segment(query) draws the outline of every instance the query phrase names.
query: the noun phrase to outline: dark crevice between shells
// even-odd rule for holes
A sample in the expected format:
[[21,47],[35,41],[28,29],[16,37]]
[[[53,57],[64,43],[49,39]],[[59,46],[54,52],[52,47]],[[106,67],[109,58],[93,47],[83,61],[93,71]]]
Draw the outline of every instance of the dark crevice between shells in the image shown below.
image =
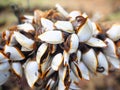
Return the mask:
[[48,57],[49,53],[49,50],[48,47],[44,54],[41,58],[40,63],[41,64],[45,62],[47,57]]
[[70,76],[69,73],[70,75],[69,67],[67,65],[67,69],[65,77],[64,82],[65,85],[67,90],[68,90],[71,82],[70,80]]
[[98,34],[96,37],[99,39],[103,40],[103,41],[107,38],[106,34],[102,33],[104,34]]
[[70,48],[70,43],[71,35],[69,36],[68,37],[64,43],[64,48],[63,49],[67,51],[65,52],[69,52]]
[[[56,85],[52,88],[55,88],[50,90],[55,90],[56,87],[58,83],[57,78],[58,78],[57,75],[58,77],[58,72],[54,72],[54,73],[47,77],[43,79],[39,80],[38,81],[40,82],[36,82],[35,86],[37,83],[38,89],[39,90],[46,90],[46,86],[48,82],[49,79],[51,78],[55,78],[56,81],[54,85]],[[44,83],[43,84],[43,82],[44,82]]]
[[70,54],[70,61],[76,61],[77,59],[77,53],[74,53]]
[[34,40],[35,33],[31,33],[23,31],[24,30],[19,30],[20,33],[26,36],[26,37],[31,39]]
[[85,53],[89,51],[90,47],[87,45],[83,43],[79,43],[79,45],[78,49],[83,53]]

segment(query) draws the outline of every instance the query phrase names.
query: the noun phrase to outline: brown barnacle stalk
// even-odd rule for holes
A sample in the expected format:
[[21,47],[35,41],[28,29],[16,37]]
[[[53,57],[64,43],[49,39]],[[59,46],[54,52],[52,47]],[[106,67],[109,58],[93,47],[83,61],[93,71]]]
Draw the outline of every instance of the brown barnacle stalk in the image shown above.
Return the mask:
[[22,24],[12,26],[2,33],[2,39],[0,43],[0,85],[3,85],[8,79],[13,72],[17,77],[22,78],[25,76],[28,85],[32,88],[38,87],[38,89],[43,90],[78,90],[81,88],[77,85],[81,79],[90,80],[91,74],[96,76],[99,72],[100,74],[109,75],[110,66],[120,70],[120,25],[113,25],[112,27],[105,31],[97,24],[89,19],[86,14],[83,14],[79,11],[72,11],[69,13],[61,6],[57,3],[56,9],[52,9],[44,12],[40,10],[35,10],[33,16],[25,15],[21,16]]

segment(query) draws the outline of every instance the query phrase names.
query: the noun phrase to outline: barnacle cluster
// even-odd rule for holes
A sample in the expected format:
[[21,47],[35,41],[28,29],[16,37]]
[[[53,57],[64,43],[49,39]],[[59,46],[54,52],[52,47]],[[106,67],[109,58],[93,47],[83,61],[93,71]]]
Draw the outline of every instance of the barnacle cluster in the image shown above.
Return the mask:
[[19,77],[22,78],[24,73],[29,86],[32,88],[37,84],[41,89],[50,90],[73,90],[79,89],[78,84],[81,79],[89,80],[91,76],[96,75],[99,73],[106,75],[108,75],[108,71],[111,66],[118,69],[120,68],[120,39],[120,25],[114,25],[106,31],[102,30],[96,23],[91,21],[85,13],[82,14],[78,11],[73,11],[69,13],[64,10],[61,6],[57,4],[55,10],[49,10],[44,12],[39,10],[35,10],[33,16],[27,15],[22,16],[21,19],[23,23],[18,25],[12,26],[2,33],[2,40],[0,44],[0,85],[4,84],[7,80],[12,72]]

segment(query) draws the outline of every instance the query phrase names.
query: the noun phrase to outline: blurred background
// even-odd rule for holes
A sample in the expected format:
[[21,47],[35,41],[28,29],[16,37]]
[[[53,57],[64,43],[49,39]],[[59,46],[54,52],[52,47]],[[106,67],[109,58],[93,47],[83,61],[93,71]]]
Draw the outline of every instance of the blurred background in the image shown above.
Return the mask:
[[[69,12],[73,10],[78,10],[82,12],[86,12],[91,19],[92,20],[98,23],[99,23],[105,27],[108,27],[115,23],[116,23],[120,24],[120,0],[0,0],[0,32],[1,32],[11,26],[18,23],[18,21],[13,11],[13,7],[15,4],[17,8],[19,8],[21,14],[24,14],[33,15],[33,11],[36,9],[47,10],[53,8],[55,8],[55,4],[58,3],[62,6]],[[107,76],[98,75],[92,78],[91,79],[90,81],[86,81],[82,80],[80,83],[81,90],[120,90],[120,71],[112,69],[111,71],[110,69],[110,74]],[[21,89],[17,81],[19,80],[15,78],[13,78],[13,81],[8,82],[0,88],[0,90],[23,90],[23,89]],[[24,89],[25,90],[30,90],[30,88],[24,87]]]

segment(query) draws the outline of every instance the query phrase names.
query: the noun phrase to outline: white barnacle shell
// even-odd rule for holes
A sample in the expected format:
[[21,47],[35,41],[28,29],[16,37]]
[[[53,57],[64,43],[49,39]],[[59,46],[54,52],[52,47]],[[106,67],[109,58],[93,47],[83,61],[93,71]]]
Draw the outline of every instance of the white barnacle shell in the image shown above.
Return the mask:
[[120,60],[117,58],[109,56],[106,56],[106,57],[108,61],[109,62],[113,65],[112,66],[118,69],[120,69]]
[[17,44],[19,42],[16,41],[14,33],[11,33],[9,39],[10,37],[9,43],[8,41],[8,45],[12,46]]
[[81,12],[77,11],[73,11],[71,12],[70,12],[68,16],[70,19],[70,21],[74,21],[76,18],[76,17],[81,15]]
[[97,38],[93,37],[91,37],[87,42],[86,40],[86,44],[90,45],[88,46],[99,47],[106,47],[107,46],[105,42]]
[[98,25],[94,22],[92,22],[93,31],[92,36],[95,37],[99,34],[103,32],[102,31]]
[[82,55],[82,53],[79,49],[77,52],[77,59],[78,63],[80,63]]
[[88,52],[83,53],[82,58],[83,61],[86,66],[94,73],[96,73],[97,65],[98,62],[96,56],[95,52],[92,48],[87,51]]
[[77,35],[76,34],[72,34],[71,37],[70,42],[70,46],[69,53],[73,53],[77,51],[79,43],[79,39]]
[[51,80],[50,78],[47,84],[46,87],[47,90],[51,90],[54,84],[55,84],[55,80],[51,78]]
[[8,62],[9,59],[8,58],[4,53],[0,51],[0,60],[1,64],[3,62]]
[[0,62],[0,71],[8,71],[10,68],[10,64],[7,62]]
[[5,55],[5,53],[4,55],[1,51],[0,54],[0,71],[4,72],[2,71],[8,71],[10,69],[10,65],[8,61],[9,60]]
[[68,71],[67,68],[68,70],[67,66],[63,67],[60,67],[59,72],[59,79],[63,81],[64,83],[64,80],[69,72],[66,71]]
[[65,86],[63,81],[61,80],[59,80],[58,86],[58,90],[65,90],[66,86]]
[[70,54],[64,50],[63,53],[64,60],[64,64],[65,66],[69,64],[69,58]]
[[44,61],[40,60],[40,65],[39,63],[40,69],[40,73],[41,75],[39,76],[43,77],[47,76],[47,75],[52,73],[52,70],[48,70],[50,66],[51,62],[51,60],[49,59],[51,59],[49,55],[44,59],[42,60]]
[[103,71],[101,73],[105,75],[108,75],[108,68],[109,70],[108,66],[108,62],[106,56],[101,52],[100,51],[97,55],[98,65],[98,69],[99,67],[103,69]]
[[10,72],[8,71],[3,71],[5,72],[0,71],[0,85],[3,85],[8,79],[10,75]]
[[105,40],[106,44],[107,42],[107,47],[104,48],[103,51],[106,55],[113,57],[118,58],[116,50],[116,48],[115,44],[111,39],[107,38]]
[[85,20],[82,25],[80,25],[77,31],[77,36],[78,34],[79,40],[80,42],[84,42],[90,39],[92,35],[92,31],[93,31],[91,27],[92,27],[92,25],[90,21],[89,22],[88,18],[84,18]]
[[82,75],[77,63],[76,62],[72,62],[71,64],[71,68],[76,77],[81,80],[82,76]]
[[35,41],[27,37],[19,32],[14,32],[15,38],[20,45],[30,50],[33,50]]
[[33,28],[32,24],[28,23],[23,23],[25,24],[21,24],[17,25],[17,29],[20,30],[22,30],[26,32],[31,32],[35,31],[34,26]]
[[51,67],[48,67],[43,76],[44,77],[48,77],[55,72]]
[[88,80],[90,79],[89,71],[85,64],[81,61],[78,65],[79,68],[81,72],[82,78]]
[[36,61],[31,61],[27,62],[27,64],[25,66],[24,71],[28,84],[32,89],[35,83],[38,79],[39,78],[39,74],[38,69],[39,67]]
[[78,78],[73,71],[72,69],[70,72],[70,76],[71,82],[73,82],[77,83],[81,80],[79,79]]
[[36,9],[35,11],[34,9],[34,21],[36,24],[40,24],[40,21],[41,17],[44,17],[44,12],[40,10]]
[[63,61],[63,57],[62,53],[57,53],[59,54],[56,54],[53,58],[51,65],[52,69],[56,71],[58,71],[59,68]]
[[75,32],[73,28],[72,23],[68,21],[57,21],[55,24],[56,28],[59,29],[60,29],[66,32],[70,33],[74,33]]
[[11,34],[12,33],[8,30],[7,30],[2,33],[2,37],[4,40],[8,40]]
[[115,24],[106,32],[108,36],[108,37],[114,41],[116,41],[120,39],[120,25]]
[[54,24],[51,20],[45,18],[41,18],[41,23],[43,27],[46,31],[50,30],[54,30],[55,29]]
[[23,54],[17,47],[5,45],[4,50],[4,52],[5,54],[10,53],[10,60],[23,60],[25,57]]
[[21,49],[21,51],[26,52],[33,51],[29,49],[22,46]]
[[58,90],[64,89],[68,89],[67,88],[66,84],[70,82],[69,74],[70,72],[69,73],[69,68],[65,66],[66,67],[60,67],[59,72],[59,77]]
[[63,16],[68,17],[68,12],[64,10],[64,9],[60,4],[56,4],[56,7],[57,9]]
[[48,44],[46,43],[44,43],[40,45],[37,51],[36,60],[39,65],[41,58],[44,54],[46,51],[48,47]]
[[76,34],[72,34],[72,36],[71,34],[69,38],[68,36],[67,42],[69,45],[69,49],[66,51],[71,54],[72,53],[76,52],[78,48],[79,43],[79,39],[77,35]]
[[61,31],[57,31],[53,30],[55,31],[47,31],[37,37],[42,41],[44,41],[51,44],[59,44],[63,42],[64,41],[63,34]]
[[30,15],[23,15],[21,19],[23,22],[28,23],[33,23],[33,21],[34,17]]
[[21,63],[17,62],[13,62],[12,65],[12,69],[15,74],[20,77],[22,77],[22,67]]

